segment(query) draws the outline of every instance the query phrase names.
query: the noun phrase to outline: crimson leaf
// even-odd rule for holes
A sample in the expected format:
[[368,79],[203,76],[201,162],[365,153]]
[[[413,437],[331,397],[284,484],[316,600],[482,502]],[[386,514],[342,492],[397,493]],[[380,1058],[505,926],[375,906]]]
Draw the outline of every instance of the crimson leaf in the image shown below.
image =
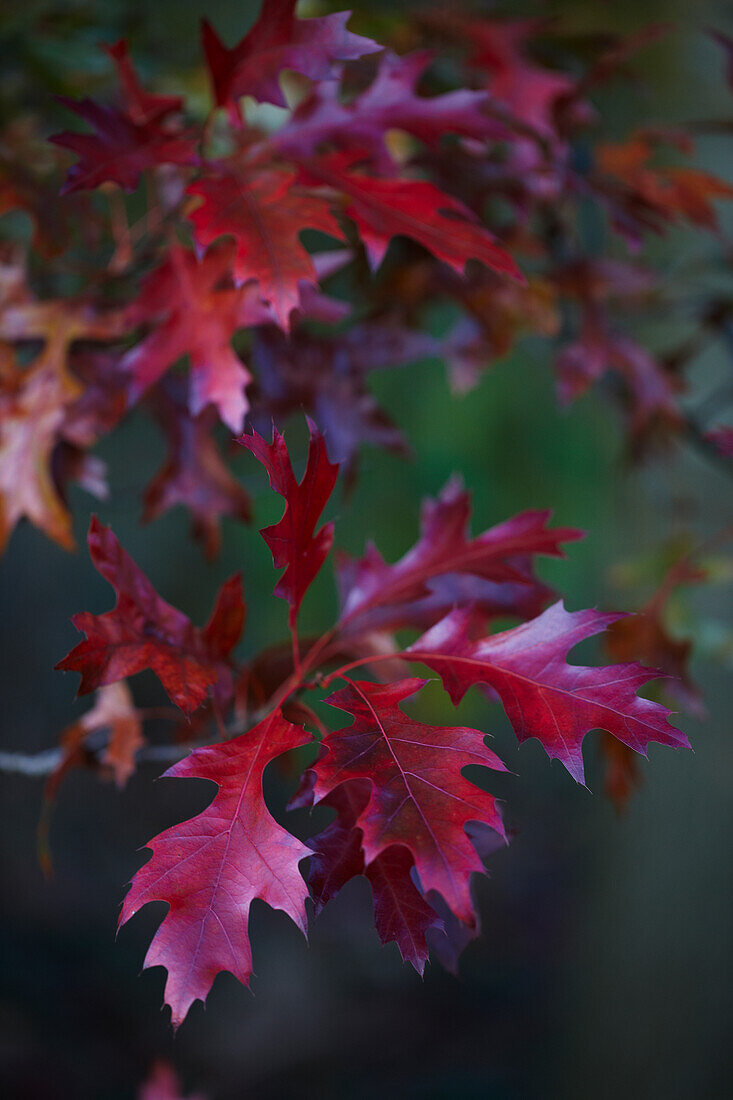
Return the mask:
[[372,887],[375,924],[382,943],[396,942],[404,960],[410,962],[421,975],[429,954],[426,934],[432,927],[443,931],[443,924],[436,913],[425,901],[412,880],[413,857],[405,847],[391,844],[365,867],[361,841],[362,833],[355,823],[369,801],[370,787],[368,781],[354,780],[339,785],[320,802],[338,811],[337,816],[325,830],[307,841],[313,850],[308,876],[316,913],[353,877],[364,874]]
[[[426,500],[422,510],[420,539],[404,557],[392,565],[387,564],[373,545],[368,546],[365,556],[357,562],[341,562],[342,593],[344,601],[342,622],[367,621],[364,617],[378,607],[403,604],[429,595],[428,583],[439,576],[464,574],[494,582],[512,582],[527,586],[528,593],[538,585],[526,561],[530,555],[541,554],[563,557],[561,543],[581,538],[583,532],[572,528],[547,529],[549,511],[527,511],[493,527],[472,539],[467,534],[471,508],[470,497],[457,479],[452,479],[436,500]],[[378,625],[386,625],[382,618]]]
[[235,123],[239,121],[236,100],[245,95],[283,107],[287,105],[279,84],[280,73],[285,69],[294,70],[313,80],[323,80],[332,77],[334,61],[354,59],[379,50],[380,46],[370,40],[347,31],[345,25],[351,13],[343,12],[305,20],[297,19],[294,13],[297,0],[263,0],[260,16],[251,29],[233,49],[225,47],[207,19],[202,22],[202,42],[217,107],[226,107]]
[[643,684],[663,674],[631,662],[602,667],[571,666],[565,660],[568,651],[581,641],[604,630],[622,616],[587,610],[568,613],[560,600],[530,622],[474,642],[469,636],[470,611],[456,608],[412,645],[405,655],[438,671],[453,702],[457,704],[471,684],[489,684],[498,694],[520,742],[532,737],[539,739],[551,759],[558,758],[577,781],[584,784],[582,742],[589,730],[604,729],[644,757],[650,740],[675,747],[690,747],[686,736],[668,722],[669,709],[635,694]]
[[196,241],[204,247],[223,235],[232,235],[235,241],[233,272],[238,284],[257,279],[261,297],[270,304],[281,327],[288,330],[291,311],[300,305],[303,286],[316,286],[318,279],[313,261],[299,240],[300,233],[309,227],[340,239],[343,235],[327,201],[294,188],[296,173],[275,169],[246,174],[223,169],[217,175],[212,174],[190,185],[186,192],[203,200],[189,216],[193,224]]
[[482,764],[500,772],[506,770],[497,755],[484,746],[484,734],[474,729],[431,727],[409,718],[398,705],[424,687],[425,680],[409,679],[386,685],[353,681],[326,701],[353,716],[355,724],[328,735],[322,743],[328,751],[313,766],[315,777],[314,796],[317,801],[348,780],[371,780],[371,798],[355,822],[363,833],[363,847],[366,866],[393,845],[403,846],[411,854],[424,892],[437,891],[461,921],[471,925],[475,918],[469,887],[470,873],[483,871],[483,865],[464,828],[469,821],[481,821],[503,836],[504,830],[494,798],[463,777],[462,769],[469,764]]
[[247,986],[253,968],[248,929],[250,903],[257,898],[286,913],[302,931],[306,931],[305,899],[308,892],[297,865],[310,851],[272,818],[264,801],[262,783],[265,766],[282,753],[308,743],[309,734],[285,720],[278,709],[246,733],[230,741],[196,750],[165,773],[168,777],[208,779],[219,786],[212,803],[198,816],[166,830],[151,841],[152,857],[136,874],[123,905],[119,924],[123,924],[148,902],[165,901],[170,907],[152,942],[144,966],[163,966],[168,970],[165,998],[171,1008],[173,1025],[177,1028],[196,999],[205,1000],[217,973],[227,969]]
[[127,191],[132,191],[137,187],[141,173],[147,169],[163,164],[185,165],[192,163],[195,153],[194,143],[188,135],[163,129],[154,121],[136,122],[125,112],[85,99],[78,102],[68,97],[58,97],[61,103],[91,125],[97,133],[87,134],[66,131],[50,137],[50,141],[77,154],[80,160],[70,168],[62,193],[83,189],[93,189],[108,181],[116,183]]
[[463,273],[469,259],[479,260],[491,269],[522,281],[523,277],[514,261],[464,204],[428,181],[377,177],[351,171],[365,156],[357,152],[339,152],[309,161],[304,169],[304,177],[328,184],[347,196],[346,214],[354,221],[373,267],[380,265],[392,237],[400,235],[410,237],[459,273]]
[[157,675],[172,701],[188,715],[202,704],[211,690],[223,705],[231,695],[232,683],[227,660],[241,633],[245,614],[239,574],[233,577],[222,586],[209,623],[203,630],[194,627],[188,617],[159,596],[148,579],[121,546],[112,531],[93,516],[89,533],[90,554],[97,571],[114,587],[118,597],[115,609],[100,616],[85,612],[73,616],[73,624],[87,636],[56,667],[62,670],[80,672],[82,677],[79,689],[80,696],[149,668]]
[[255,431],[238,439],[262,464],[267,470],[272,488],[287,500],[285,512],[280,522],[260,531],[272,552],[275,568],[286,568],[275,588],[275,594],[289,601],[291,626],[295,621],[304,595],[324,562],[333,542],[333,523],[327,523],[315,534],[315,527],[336,483],[338,467],[329,462],[323,437],[313,423],[309,421],[310,439],[307,467],[301,483],[297,483],[283,436],[274,428],[270,445]]

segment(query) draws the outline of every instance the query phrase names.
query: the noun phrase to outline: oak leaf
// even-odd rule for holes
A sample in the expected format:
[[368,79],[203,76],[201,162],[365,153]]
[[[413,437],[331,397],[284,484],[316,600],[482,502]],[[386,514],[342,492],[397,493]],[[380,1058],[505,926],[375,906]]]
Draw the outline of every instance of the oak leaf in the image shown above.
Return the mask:
[[497,755],[484,746],[484,735],[475,729],[430,727],[407,716],[399,704],[419,691],[427,681],[410,679],[388,685],[354,681],[328,698],[327,702],[355,717],[354,725],[328,735],[322,743],[327,752],[312,766],[315,774],[314,797],[317,801],[348,780],[371,780],[371,796],[356,822],[363,835],[362,844],[366,866],[393,845],[404,847],[412,856],[423,892],[437,891],[460,920],[472,925],[475,918],[469,887],[471,873],[484,871],[481,861],[464,828],[469,821],[484,822],[502,837],[505,831],[494,799],[463,777],[462,769],[470,764],[482,764],[500,772],[506,770]]
[[207,779],[218,786],[213,802],[198,816],[168,829],[148,843],[153,856],[135,875],[121,911],[122,925],[150,901],[166,901],[170,907],[154,937],[145,960],[145,967],[162,966],[168,970],[165,999],[171,1009],[174,1028],[181,1024],[194,1000],[205,1000],[217,973],[228,970],[247,986],[252,972],[252,957],[248,929],[250,903],[258,897],[274,909],[282,909],[305,934],[307,887],[297,867],[310,850],[275,822],[265,804],[262,785],[265,766],[282,753],[308,743],[310,736],[275,711],[246,733],[230,741],[196,750],[165,773],[167,777]]
[[[427,934],[430,929],[443,930],[443,925],[433,908],[425,901],[412,879],[413,859],[407,849],[396,845],[390,846],[365,866],[361,831],[355,823],[369,801],[370,786],[367,780],[353,780],[341,784],[322,799],[320,804],[336,810],[336,817],[323,831],[307,841],[312,851],[307,875],[316,914],[355,876],[365,875],[372,889],[375,924],[381,943],[396,942],[403,959],[411,963],[421,975],[429,954]],[[307,797],[299,804],[312,804],[312,790],[307,784]]]
[[285,514],[278,523],[263,529],[261,533],[271,550],[275,568],[286,568],[275,588],[275,594],[287,600],[290,605],[290,623],[294,624],[304,595],[323,564],[333,542],[333,523],[327,523],[315,534],[316,525],[336,483],[338,467],[329,462],[324,439],[311,421],[307,467],[301,482],[297,483],[283,436],[273,426],[273,439],[269,444],[255,430],[238,439],[262,464],[268,472],[271,487],[286,500]]
[[286,103],[279,81],[281,72],[289,68],[317,82],[333,77],[335,62],[357,58],[382,49],[375,42],[346,30],[349,11],[303,20],[294,15],[297,0],[263,0],[261,12],[255,24],[234,48],[226,48],[207,19],[202,22],[202,43],[212,83],[216,105],[227,109],[235,125],[239,120],[237,100],[246,95],[284,107]]
[[[4,548],[17,522],[24,516],[65,549],[74,549],[72,522],[64,500],[55,459],[57,445],[65,441],[87,448],[96,440],[91,432],[82,440],[73,427],[76,406],[84,397],[86,387],[71,369],[70,354],[76,340],[103,341],[117,338],[123,329],[120,312],[99,313],[88,303],[62,299],[35,301],[24,291],[1,305],[0,311],[0,360],[0,550]],[[28,368],[23,368],[16,362],[14,347],[18,342],[42,340],[42,348]],[[82,459],[75,472],[70,466],[65,472],[81,474],[84,482],[93,469]],[[104,470],[98,463],[95,477],[86,482],[99,488],[99,474]]]
[[76,154],[80,159],[69,170],[62,194],[82,189],[93,189],[107,182],[115,183],[128,192],[135,190],[143,171],[163,164],[186,165],[193,163],[195,155],[195,146],[191,136],[162,128],[157,121],[135,122],[126,112],[86,99],[79,101],[63,96],[58,101],[90,124],[96,133],[89,134],[67,131],[51,136],[50,141]]
[[565,659],[569,650],[583,640],[606,629],[621,616],[586,610],[568,613],[559,601],[534,619],[506,631],[474,641],[469,637],[470,611],[455,609],[409,648],[408,655],[438,672],[453,702],[457,704],[472,684],[487,684],[497,692],[520,742],[536,736],[551,759],[559,759],[578,783],[584,783],[582,745],[585,735],[593,729],[603,729],[644,757],[650,741],[676,747],[690,747],[686,736],[668,722],[669,709],[635,694],[643,684],[664,674],[634,662],[602,667],[571,666]]
[[169,604],[159,596],[148,579],[121,546],[112,532],[93,517],[89,533],[90,554],[96,569],[114,587],[118,598],[114,609],[100,616],[85,612],[73,616],[73,624],[87,636],[55,667],[65,671],[79,671],[82,677],[79,689],[81,695],[149,668],[156,674],[172,701],[188,715],[198,708],[210,692],[222,707],[232,696],[232,681],[228,658],[241,633],[245,611],[241,593],[241,579],[237,574],[222,586],[209,622],[203,629],[195,628],[186,615]]
[[427,181],[371,176],[351,170],[365,157],[358,152],[338,152],[308,161],[303,168],[304,178],[323,182],[346,196],[345,213],[354,221],[372,266],[379,267],[393,236],[408,236],[460,274],[470,259],[478,260],[493,270],[523,281],[523,276],[512,258],[464,204]]
[[189,409],[195,417],[210,403],[216,407],[222,420],[235,432],[241,431],[248,405],[245,390],[252,377],[231,345],[232,336],[243,326],[270,320],[271,316],[248,288],[236,288],[227,282],[231,266],[232,250],[228,246],[211,248],[199,262],[193,253],[178,246],[171,248],[164,262],[148,276],[128,313],[130,324],[153,324],[155,328],[123,357],[120,368],[131,376],[127,391],[132,404],[181,357],[188,355],[191,368]]
[[[522,602],[521,587],[526,586],[526,596],[536,595],[537,581],[532,572],[531,557],[537,554],[564,557],[561,543],[581,538],[583,533],[573,528],[548,529],[549,511],[527,511],[493,527],[472,539],[467,534],[472,500],[458,479],[452,479],[436,500],[427,500],[423,505],[420,538],[413,548],[395,564],[387,564],[373,545],[369,546],[363,558],[356,562],[349,562],[342,555],[340,563],[340,585],[343,602],[341,625],[378,624],[383,630],[394,616],[394,625],[405,625],[410,622],[409,604],[436,593],[435,579],[463,575],[495,583],[494,587],[478,585],[463,588],[464,598],[474,596],[476,602],[494,597],[508,610],[496,583],[505,582],[513,585],[512,596]],[[376,617],[373,611],[387,604],[391,609]],[[462,589],[454,582],[451,587],[454,598]],[[448,590],[444,585],[443,596],[449,599]]]
[[404,57],[386,51],[381,59],[374,79],[368,88],[349,102],[343,102],[338,84],[334,82],[316,84],[307,98],[296,108],[289,123],[275,135],[274,142],[279,152],[299,158],[311,156],[323,145],[368,150],[373,163],[388,165],[392,162],[384,141],[389,130],[401,130],[412,135],[429,146],[436,146],[444,135],[454,133],[479,140],[491,137],[506,137],[506,129],[490,118],[485,109],[489,100],[488,92],[463,89],[428,97],[416,94],[417,84],[432,60],[430,51],[417,51]]
[[313,260],[300,242],[299,235],[304,229],[314,229],[340,239],[344,235],[326,199],[295,187],[296,173],[274,168],[251,173],[223,168],[218,174],[211,174],[189,186],[186,193],[202,200],[189,215],[197,242],[203,248],[224,235],[231,235],[235,242],[233,272],[238,285],[256,279],[262,299],[269,303],[278,322],[285,331],[290,327],[290,315],[301,303],[303,286],[316,286],[318,279]]

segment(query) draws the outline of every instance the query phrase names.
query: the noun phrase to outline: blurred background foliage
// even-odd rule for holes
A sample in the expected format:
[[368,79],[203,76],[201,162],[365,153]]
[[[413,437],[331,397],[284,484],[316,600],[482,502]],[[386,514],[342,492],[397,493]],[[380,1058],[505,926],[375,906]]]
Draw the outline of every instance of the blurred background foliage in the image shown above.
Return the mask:
[[[352,883],[314,925],[309,947],[281,915],[254,911],[255,999],[227,975],[219,977],[205,1012],[198,1005],[175,1042],[159,1010],[161,971],[137,974],[160,908],[153,906],[113,940],[122,887],[139,864],[137,850],[154,832],[206,805],[208,793],[194,784],[152,784],[156,769],[144,765],[122,793],[81,771],[70,776],[54,814],[55,878],[44,881],[34,855],[40,784],[2,774],[3,853],[0,1075],[8,1097],[130,1097],[156,1058],[173,1060],[185,1085],[214,1098],[476,1098],[723,1097],[733,1069],[733,945],[730,934],[733,741],[731,734],[733,639],[729,570],[720,550],[714,583],[685,589],[672,606],[676,628],[695,642],[693,670],[709,709],[706,721],[684,718],[695,755],[652,748],[644,786],[620,819],[599,794],[603,777],[589,736],[589,795],[531,741],[519,751],[500,709],[478,701],[466,706],[465,717],[490,730],[507,765],[523,778],[500,777],[510,825],[522,828],[477,886],[485,932],[463,957],[458,980],[431,966],[422,982],[391,947],[381,949],[370,921],[366,883]],[[474,493],[476,531],[524,508],[552,506],[557,523],[584,527],[589,537],[542,572],[567,595],[568,606],[637,607],[651,594],[673,549],[693,544],[731,521],[731,477],[684,446],[634,467],[628,460],[618,411],[598,388],[563,412],[556,405],[548,340],[525,339],[463,399],[450,393],[442,364],[431,360],[373,377],[373,389],[415,449],[411,460],[367,450],[356,486],[336,507],[338,544],[354,553],[373,537],[389,560],[403,553],[417,535],[417,503],[458,470]],[[52,94],[93,94],[110,86],[109,66],[97,43],[128,36],[141,73],[163,91],[184,92],[206,113],[208,92],[198,50],[199,6],[174,0],[25,1],[2,14],[2,122],[36,112],[56,128],[61,116]],[[70,614],[109,606],[109,591],[84,554],[66,555],[28,525],[16,532],[0,569],[3,613],[3,747],[33,751],[50,747],[72,716],[73,680],[50,670],[75,640]],[[98,510],[165,597],[202,623],[219,581],[241,567],[249,606],[246,652],[284,637],[287,611],[272,596],[270,556],[254,529],[227,523],[221,558],[209,564],[188,537],[188,518],[177,509],[147,528],[139,525],[139,490],[163,458],[163,443],[141,413],[127,420],[99,449],[110,470],[112,495]],[[634,30],[642,20],[670,19],[676,27],[635,60],[636,80],[612,83],[594,98],[611,136],[635,124],[722,115],[728,107],[720,53],[704,32],[708,26],[731,30],[729,5],[688,1],[558,3],[506,5],[508,14],[555,14],[568,37],[589,31]],[[356,0],[352,29],[382,39],[396,35],[407,4]],[[209,0],[205,12],[229,42],[241,36],[256,12],[253,0]],[[240,453],[233,466],[254,497],[257,527],[278,517],[280,506],[250,457]],[[679,230],[653,246],[671,274],[708,242]],[[727,139],[701,139],[698,163],[729,179],[733,162]],[[694,368],[703,393],[731,368],[730,354],[715,346]],[[304,606],[304,630],[324,625],[334,600],[326,577]],[[680,320],[669,316],[649,335],[663,345]],[[89,504],[78,497],[76,537],[81,541]],[[304,425],[292,423],[288,438],[304,441]]]

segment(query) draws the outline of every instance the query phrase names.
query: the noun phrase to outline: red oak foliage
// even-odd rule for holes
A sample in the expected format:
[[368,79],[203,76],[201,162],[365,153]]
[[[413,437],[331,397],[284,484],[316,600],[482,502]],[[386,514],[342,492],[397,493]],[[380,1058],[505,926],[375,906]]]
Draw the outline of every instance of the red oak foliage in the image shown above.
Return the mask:
[[[370,546],[363,558],[356,562],[341,560],[342,622],[361,621],[377,608],[390,605],[386,615],[392,628],[405,624],[420,625],[412,617],[415,603],[430,593],[429,583],[436,577],[462,574],[492,582],[514,582],[518,598],[528,594],[537,582],[528,563],[535,554],[564,557],[560,543],[582,538],[583,532],[570,528],[547,529],[550,512],[526,512],[492,528],[472,540],[467,535],[472,501],[456,478],[447,484],[437,501],[428,501],[423,507],[420,540],[401,560],[392,565],[385,563],[375,546]],[[464,599],[480,604],[482,592],[488,599],[490,590],[477,584],[473,589],[464,588]],[[385,626],[383,614],[379,626]]]
[[224,285],[231,261],[231,251],[228,247],[213,248],[198,262],[193,253],[174,247],[163,264],[149,275],[137,300],[130,306],[129,317],[133,324],[157,322],[157,327],[123,357],[120,368],[131,376],[127,392],[132,403],[186,353],[191,364],[190,412],[196,416],[210,404],[215,405],[223,421],[234,431],[240,430],[248,405],[244,390],[252,377],[230,344],[233,336],[242,325],[268,319],[266,309],[245,289]]
[[160,95],[148,92],[141,84],[130,57],[128,45],[125,40],[120,40],[110,45],[101,47],[114,64],[126,112],[136,124],[142,125],[160,121],[172,113],[182,111],[185,102],[181,96]]
[[515,262],[463,203],[446,194],[433,184],[420,180],[378,178],[352,170],[366,158],[358,152],[332,154],[307,162],[303,178],[323,182],[346,194],[348,200],[344,211],[354,221],[373,268],[380,265],[392,238],[399,235],[412,238],[460,274],[469,259],[479,260],[494,270],[521,280],[522,276]]
[[358,818],[365,810],[370,798],[369,782],[364,779],[341,783],[321,799],[319,804],[336,810],[337,816],[325,830],[307,841],[312,851],[308,876],[316,916],[350,879],[363,874],[370,883],[373,895],[375,925],[382,943],[396,942],[403,959],[410,962],[421,975],[429,956],[428,930],[442,928],[442,923],[435,910],[429,906],[411,878],[414,858],[404,845],[390,845],[365,865],[361,831],[357,826]]
[[[385,607],[393,614],[436,595],[425,585],[445,576],[493,586],[496,604],[514,608],[518,588],[546,594],[531,571],[533,553],[561,554],[560,541],[578,537],[574,529],[547,530],[545,513],[526,513],[472,540],[465,537],[470,501],[455,481],[439,499],[425,506],[423,533],[416,547],[393,567],[378,559],[354,568],[355,607],[364,615],[360,634],[355,611],[277,673],[260,660],[241,670],[240,682],[248,685],[255,671],[269,704],[267,715],[240,737],[194,752],[166,774],[213,779],[220,791],[206,812],[151,841],[154,855],[136,876],[123,910],[123,922],[149,900],[167,900],[171,908],[154,940],[145,964],[167,967],[166,998],[177,1026],[195,999],[204,999],[217,972],[228,968],[246,983],[252,970],[246,915],[255,896],[286,912],[304,929],[306,887],[297,863],[313,851],[308,880],[317,911],[350,879],[363,873],[372,885],[376,927],[383,942],[396,942],[404,958],[422,972],[431,946],[451,967],[478,927],[469,884],[495,846],[486,833],[504,840],[504,827],[494,799],[461,775],[468,763],[506,770],[476,729],[430,726],[408,716],[399,705],[422,689],[425,680],[353,681],[345,674],[352,666],[416,660],[436,669],[456,704],[471,684],[489,685],[501,699],[520,740],[535,736],[583,782],[582,740],[589,729],[602,728],[641,755],[651,739],[677,747],[688,744],[685,735],[667,723],[667,708],[636,696],[636,690],[656,674],[635,663],[594,669],[565,664],[565,653],[577,643],[620,618],[591,611],[566,613],[560,603],[515,629],[473,640],[492,615],[468,603],[450,612],[408,649],[399,653],[388,633],[402,618],[377,632],[368,615]],[[151,666],[178,705],[192,711],[212,689],[221,715],[231,700],[230,654],[242,630],[244,610],[237,577],[223,588],[208,627],[198,632],[184,615],[162,601],[109,531],[95,521],[89,538],[94,562],[119,593],[117,608],[105,616],[79,615],[74,621],[88,636],[59,667],[82,671],[82,691]],[[290,601],[293,631],[301,599],[325,559],[333,538],[333,524],[314,530],[336,482],[337,468],[328,461],[323,438],[313,424],[304,479],[297,483],[283,436],[275,430],[271,444],[255,433],[239,440],[265,465],[273,488],[287,501],[283,519],[263,532],[283,575],[276,591]],[[283,716],[283,707],[290,717],[316,726],[324,735],[318,759],[306,773],[295,806],[322,803],[338,812],[335,821],[305,846],[274,822],[262,803],[262,771],[268,761],[312,737]],[[332,665],[340,653],[357,656],[325,677],[346,682],[327,702],[353,716],[354,724],[330,733],[298,694],[312,684],[304,678],[321,664]],[[430,623],[443,611],[442,594],[420,613]],[[369,587],[370,569],[382,576],[378,586]]]
[[328,461],[324,439],[312,422],[307,466],[301,483],[296,481],[283,436],[275,428],[270,445],[256,432],[241,437],[239,441],[260,461],[267,471],[272,488],[286,499],[286,510],[280,522],[260,531],[272,553],[275,568],[286,568],[275,588],[275,594],[287,600],[290,605],[290,620],[294,623],[305,593],[323,564],[333,542],[334,523],[327,523],[315,534],[316,525],[336,483],[338,467]]
[[438,891],[459,919],[472,924],[474,915],[469,889],[470,874],[484,868],[464,829],[468,821],[482,821],[503,836],[503,826],[493,797],[484,793],[462,776],[462,769],[469,764],[479,764],[501,771],[506,770],[496,754],[484,747],[484,735],[475,729],[430,727],[409,718],[399,704],[420,690],[426,681],[411,679],[387,685],[353,681],[326,701],[355,717],[353,725],[328,735],[322,744],[327,751],[315,765],[314,797],[318,800],[344,781],[355,779],[371,780],[371,799],[355,821],[362,833],[362,844],[366,866],[393,844],[409,849],[424,892]]
[[[709,341],[730,336],[733,301],[718,289],[702,304],[679,299],[664,273],[597,249],[609,229],[638,251],[649,236],[686,223],[721,248],[715,203],[732,195],[731,186],[687,162],[695,148],[688,134],[668,128],[643,129],[609,145],[589,96],[659,31],[577,45],[563,38],[535,56],[534,38],[555,34],[549,23],[456,13],[406,16],[405,34],[389,32],[391,47],[431,40],[446,63],[433,67],[431,49],[400,56],[347,29],[348,12],[298,20],[294,0],[266,0],[253,27],[230,48],[204,20],[201,42],[213,92],[212,109],[143,88],[123,40],[104,48],[120,84],[115,102],[61,100],[95,132],[57,134],[49,147],[33,129],[6,127],[0,136],[0,212],[24,212],[43,264],[26,260],[16,238],[0,248],[0,548],[23,516],[66,549],[73,546],[68,482],[105,494],[104,466],[90,449],[140,405],[153,411],[168,442],[168,456],[143,496],[145,521],[183,503],[210,558],[220,549],[222,517],[248,521],[251,502],[214,435],[221,422],[262,465],[285,505],[282,519],[261,531],[281,574],[274,592],[289,603],[290,639],[235,659],[246,614],[239,575],[223,584],[205,628],[162,599],[107,526],[93,518],[88,538],[92,562],[118,595],[112,611],[73,617],[84,638],[57,667],[81,673],[80,694],[99,691],[94,707],[62,734],[61,764],[48,783],[51,796],[68,769],[85,763],[123,783],[153,747],[126,678],[150,668],[184,716],[172,739],[185,757],[165,774],[212,781],[218,789],[206,811],[156,836],[124,902],[122,923],[151,901],[169,905],[145,962],[167,968],[166,998],[176,1027],[224,969],[250,980],[249,909],[256,898],[284,911],[305,932],[307,896],[317,914],[350,879],[364,875],[372,887],[376,931],[422,974],[430,953],[451,968],[479,928],[470,882],[507,839],[495,798],[462,774],[469,764],[506,772],[478,729],[430,724],[430,693],[406,673],[414,663],[436,670],[453,704],[478,685],[481,705],[502,704],[520,742],[533,736],[583,784],[585,734],[601,729],[611,797],[626,799],[650,742],[687,747],[664,706],[636,694],[649,681],[671,672],[686,706],[700,704],[687,672],[688,643],[669,636],[663,616],[670,579],[636,618],[587,610],[567,612],[537,573],[538,555],[560,558],[581,531],[548,526],[550,511],[529,509],[471,536],[471,500],[457,477],[424,506],[417,543],[392,564],[370,543],[361,557],[336,556],[340,611],[335,623],[308,639],[297,635],[300,605],[333,546],[334,522],[320,523],[341,469],[346,489],[353,485],[363,442],[405,455],[409,443],[370,390],[372,372],[441,357],[454,390],[469,389],[527,333],[552,338],[560,402],[570,402],[597,384],[618,388],[636,457],[652,443],[690,440],[724,465],[732,452],[731,429],[698,422],[679,401],[686,366]],[[294,779],[297,765],[283,755],[313,742],[293,806],[336,815],[305,842],[276,821],[262,788],[267,764],[280,761],[280,786]],[[641,344],[629,318],[652,309],[691,321],[685,342],[660,352]],[[305,472],[299,482],[281,430],[286,417],[312,414]],[[573,646],[607,629],[607,649],[625,663],[596,668],[567,663]],[[288,70],[300,74],[298,105],[288,108],[280,77]],[[539,56],[572,57],[571,74],[541,64]],[[308,694],[340,681],[326,708]],[[309,230],[340,241],[338,251],[327,251]],[[284,110],[252,112],[248,96]],[[338,726],[332,708],[352,716],[352,725]],[[730,67],[731,41],[718,35]],[[678,163],[655,163],[659,149]],[[504,618],[518,625],[491,633]]]
[[370,40],[347,31],[345,25],[351,13],[345,12],[303,20],[294,15],[297,0],[266,0],[256,23],[233,49],[225,47],[208,21],[202,22],[202,41],[217,106],[226,107],[234,120],[238,121],[236,101],[246,95],[281,106],[287,106],[279,82],[280,73],[286,69],[294,70],[314,80],[324,80],[332,76],[335,61],[354,59],[379,50],[380,46]]
[[418,51],[403,58],[386,51],[380,60],[377,74],[369,87],[348,103],[342,102],[335,82],[316,84],[309,95],[293,114],[291,121],[276,136],[277,147],[283,154],[301,158],[311,156],[324,144],[367,151],[377,163],[390,163],[390,158],[385,146],[385,138],[388,130],[403,130],[429,145],[436,145],[446,134],[455,133],[478,139],[505,135],[504,129],[491,119],[485,109],[489,100],[488,92],[463,89],[429,97],[416,94],[416,86],[433,59],[430,51]]
[[170,908],[152,942],[144,966],[164,966],[168,972],[165,996],[175,1027],[181,1023],[195,999],[205,1000],[216,974],[227,969],[247,985],[253,968],[248,931],[250,903],[258,897],[275,909],[282,909],[305,933],[307,888],[297,866],[310,851],[272,819],[264,801],[262,782],[265,766],[282,753],[307,743],[310,737],[275,711],[256,726],[236,739],[196,751],[164,773],[170,777],[207,779],[219,787],[211,805],[198,816],[164,832],[151,841],[152,857],[137,873],[125,899],[120,919],[122,925],[149,901],[166,901]]
[[136,122],[126,113],[90,100],[75,101],[67,97],[60,97],[60,101],[95,129],[94,136],[67,131],[52,137],[50,141],[77,154],[80,159],[69,171],[63,193],[81,189],[93,189],[106,182],[116,183],[128,192],[135,189],[143,172],[157,165],[167,164],[184,165],[192,163],[195,155],[195,148],[190,136],[166,130],[155,121]]
[[303,285],[316,286],[319,279],[312,259],[298,239],[303,229],[314,229],[338,238],[342,233],[327,201],[294,188],[296,173],[272,169],[253,174],[238,173],[234,164],[231,171],[224,170],[189,186],[188,194],[203,200],[190,215],[197,241],[203,248],[224,234],[234,236],[235,248],[232,270],[238,284],[256,280],[262,298],[271,305],[275,317],[283,329],[289,329],[291,312],[300,306]]
[[471,684],[489,684],[499,695],[520,742],[532,737],[539,739],[551,759],[559,759],[578,782],[584,783],[582,740],[591,729],[603,729],[643,756],[650,740],[675,747],[690,747],[686,736],[667,721],[668,709],[635,694],[643,684],[662,674],[631,662],[596,669],[568,664],[565,659],[568,651],[581,641],[608,628],[620,616],[591,610],[568,613],[560,601],[531,621],[501,633],[474,642],[469,635],[470,613],[456,609],[410,647],[410,656],[436,670],[455,704],[459,702]]
[[202,629],[195,628],[187,617],[160,597],[147,578],[120,545],[114,534],[93,517],[89,533],[90,554],[96,569],[114,588],[118,597],[115,609],[100,616],[85,612],[73,616],[74,625],[87,636],[56,667],[62,670],[81,672],[80,694],[85,694],[148,668],[155,672],[173,702],[188,715],[202,704],[211,690],[222,703],[231,697],[232,687],[227,661],[241,634],[245,613],[239,576],[232,577],[221,589],[208,624]]

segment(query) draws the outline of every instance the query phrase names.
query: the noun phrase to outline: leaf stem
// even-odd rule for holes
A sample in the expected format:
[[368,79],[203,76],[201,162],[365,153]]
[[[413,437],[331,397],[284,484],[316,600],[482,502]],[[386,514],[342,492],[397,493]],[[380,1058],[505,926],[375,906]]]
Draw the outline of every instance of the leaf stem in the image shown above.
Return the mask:
[[403,650],[399,652],[391,652],[387,654],[378,654],[358,659],[342,666],[327,675],[322,681],[322,687],[328,687],[333,680],[339,678],[346,680],[350,682],[344,674],[356,668],[380,661],[404,659],[408,660],[412,659],[412,655]]
[[299,639],[298,635],[296,618],[291,617],[289,628],[290,632],[292,650],[293,666],[293,675],[300,681],[303,677],[303,672],[301,664]]

